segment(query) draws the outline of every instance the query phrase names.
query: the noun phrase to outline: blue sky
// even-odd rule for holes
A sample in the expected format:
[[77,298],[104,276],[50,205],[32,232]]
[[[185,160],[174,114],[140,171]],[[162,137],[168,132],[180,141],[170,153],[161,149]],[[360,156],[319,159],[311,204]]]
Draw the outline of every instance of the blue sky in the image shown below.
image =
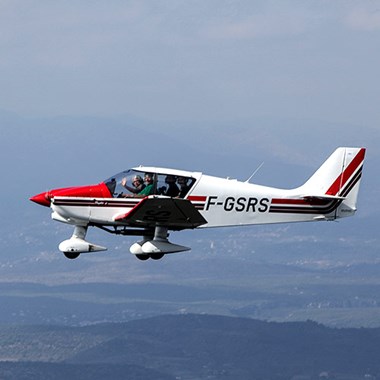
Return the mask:
[[111,116],[128,114],[153,120],[181,120],[214,121],[243,119],[247,121],[272,117],[296,119],[316,119],[328,122],[349,123],[364,128],[378,128],[380,117],[380,91],[378,69],[380,65],[380,1],[323,1],[225,1],[221,0],[163,1],[39,1],[0,0],[0,108],[24,116],[84,115]]

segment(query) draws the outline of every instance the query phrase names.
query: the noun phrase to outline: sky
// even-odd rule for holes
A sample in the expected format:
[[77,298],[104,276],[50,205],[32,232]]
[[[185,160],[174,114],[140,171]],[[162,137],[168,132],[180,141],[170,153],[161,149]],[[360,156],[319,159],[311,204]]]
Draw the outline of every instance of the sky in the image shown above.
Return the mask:
[[352,124],[362,128],[378,128],[380,117],[380,92],[379,79],[380,55],[380,1],[324,0],[261,1],[193,0],[130,1],[126,0],[94,1],[40,0],[0,0],[0,109],[26,117],[52,117],[62,115],[87,115],[107,117],[130,115],[155,121],[179,121],[188,120],[201,122],[266,119],[276,117],[280,119],[309,119]]
[[364,228],[366,216],[371,216],[371,232],[380,209],[378,204],[380,141],[380,1],[322,0],[263,1],[239,0],[76,1],[64,0],[0,0],[0,169],[7,185],[0,188],[0,195],[5,199],[11,192],[15,201],[0,204],[2,214],[10,216],[2,222],[12,231],[22,231],[19,214],[29,214],[28,222],[49,220],[48,210],[40,209],[28,200],[31,195],[53,188],[96,183],[120,171],[140,164],[171,167],[246,180],[264,160],[265,164],[254,179],[260,184],[282,187],[300,186],[339,145],[368,147],[360,197],[360,226]]

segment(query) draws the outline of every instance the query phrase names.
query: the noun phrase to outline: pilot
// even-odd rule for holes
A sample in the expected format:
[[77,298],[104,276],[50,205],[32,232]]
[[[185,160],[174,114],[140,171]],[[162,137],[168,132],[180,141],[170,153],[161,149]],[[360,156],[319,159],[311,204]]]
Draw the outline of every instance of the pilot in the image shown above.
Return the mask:
[[145,187],[145,185],[141,176],[139,175],[135,175],[133,178],[132,183],[133,187],[127,185],[127,178],[123,178],[121,182],[121,185],[131,192],[131,193],[136,194],[140,193]]
[[190,188],[190,186],[186,183],[188,182],[188,178],[180,176],[177,179],[177,183],[178,183],[180,187],[180,191],[178,197],[180,198],[184,198],[188,192]]
[[163,191],[163,195],[165,195],[171,197],[177,197],[180,191],[177,185],[176,184],[176,177],[172,175],[167,175],[165,179],[165,183],[168,185],[166,189]]

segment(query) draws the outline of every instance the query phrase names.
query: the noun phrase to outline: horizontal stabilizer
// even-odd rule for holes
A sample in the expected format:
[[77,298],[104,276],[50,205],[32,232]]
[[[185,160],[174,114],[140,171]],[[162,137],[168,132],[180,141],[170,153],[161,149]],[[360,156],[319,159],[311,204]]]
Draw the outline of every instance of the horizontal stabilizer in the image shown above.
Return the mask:
[[325,194],[321,195],[303,195],[300,197],[307,201],[320,200],[344,200],[345,198],[346,197],[338,196],[331,195]]

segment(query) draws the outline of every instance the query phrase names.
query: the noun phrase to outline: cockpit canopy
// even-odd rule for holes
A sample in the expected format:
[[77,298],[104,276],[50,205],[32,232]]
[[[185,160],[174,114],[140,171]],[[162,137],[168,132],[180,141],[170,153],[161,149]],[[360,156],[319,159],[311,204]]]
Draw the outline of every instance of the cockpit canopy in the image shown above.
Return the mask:
[[176,197],[185,198],[187,194],[196,181],[195,177],[153,172],[141,171],[134,169],[130,169],[119,173],[104,181],[113,197],[127,197],[132,196],[141,197],[149,195],[163,195],[171,197]]

